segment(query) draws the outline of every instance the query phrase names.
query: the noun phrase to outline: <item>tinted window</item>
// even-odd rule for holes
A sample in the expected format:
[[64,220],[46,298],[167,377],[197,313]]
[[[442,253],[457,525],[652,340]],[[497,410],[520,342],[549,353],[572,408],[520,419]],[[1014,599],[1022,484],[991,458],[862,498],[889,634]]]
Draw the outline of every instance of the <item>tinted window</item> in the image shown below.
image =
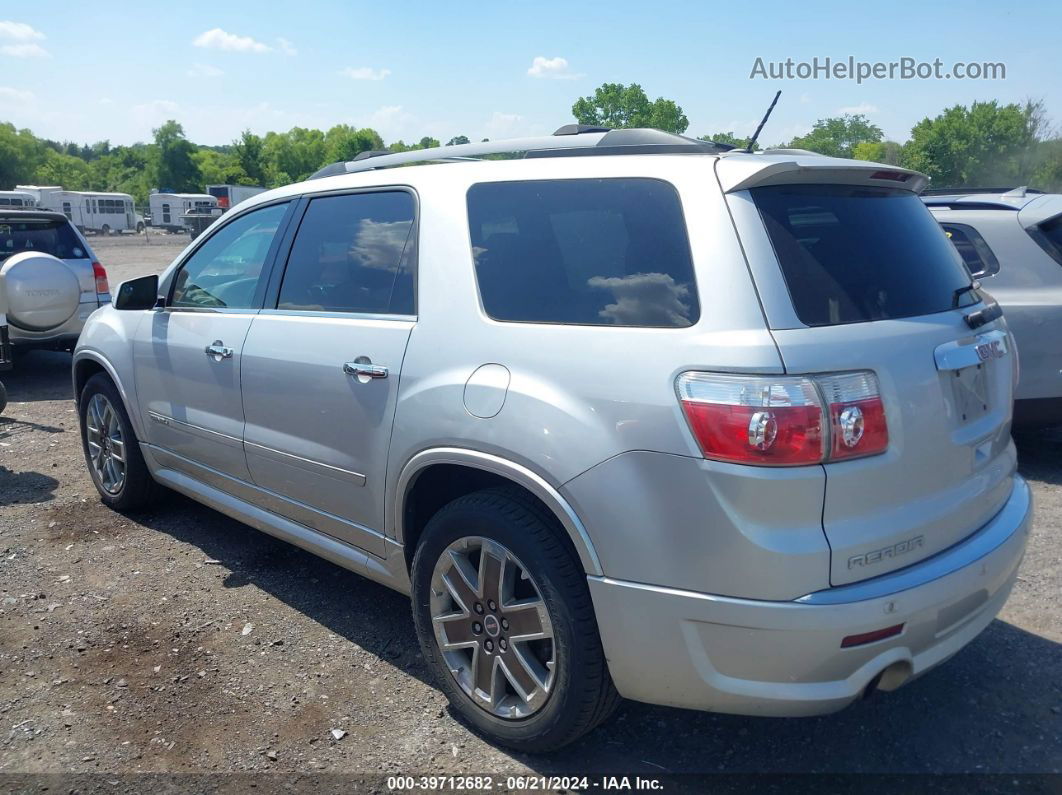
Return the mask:
[[970,226],[962,224],[949,224],[941,224],[946,234],[958,251],[968,269],[973,277],[980,278],[992,275],[999,272],[999,263],[993,252],[980,234]]
[[413,314],[413,281],[411,265],[414,199],[404,190],[332,196],[312,199],[301,222],[288,259],[278,303],[279,309],[394,314]]
[[45,219],[26,219],[22,220],[0,219],[0,262],[15,254],[27,251],[46,253],[62,259],[79,259],[86,258],[87,254],[76,234],[68,222]]
[[1062,216],[1057,216],[1028,231],[1029,233],[1042,249],[1058,263],[1062,265]]
[[469,222],[477,277],[484,309],[494,319],[510,321],[656,327],[687,327],[698,320],[699,308],[685,223],[678,196],[671,184],[651,179],[582,179],[477,184],[468,191]]
[[262,282],[262,273],[271,244],[287,208],[287,204],[278,204],[244,214],[222,227],[200,246],[182,266],[177,275],[170,305],[180,307],[251,308],[256,305],[256,295]]
[[918,197],[903,190],[846,186],[795,185],[753,188],[751,192],[771,239],[799,320],[810,326],[829,325],[922,315],[946,311],[953,306],[955,291],[971,282],[954,248]]

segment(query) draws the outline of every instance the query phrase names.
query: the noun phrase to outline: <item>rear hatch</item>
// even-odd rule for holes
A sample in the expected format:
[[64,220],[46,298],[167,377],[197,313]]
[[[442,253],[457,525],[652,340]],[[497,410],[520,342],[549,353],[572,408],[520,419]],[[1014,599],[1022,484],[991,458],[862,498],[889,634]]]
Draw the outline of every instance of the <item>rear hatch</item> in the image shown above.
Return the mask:
[[837,180],[839,160],[820,159],[833,169],[805,169],[801,181],[779,184],[747,178],[729,197],[773,334],[788,374],[872,371],[876,376],[887,423],[888,443],[884,453],[850,460],[827,460],[823,528],[831,549],[831,585],[843,585],[908,566],[954,545],[989,521],[1009,498],[1016,461],[1009,433],[1015,365],[1012,341],[1001,319],[971,329],[965,317],[984,306],[955,250],[915,193],[904,185],[908,173],[852,169]]
[[49,254],[63,261],[78,279],[82,301],[97,300],[96,282],[93,267],[93,255],[68,220],[54,213],[13,212],[0,214],[0,265],[14,254],[26,252]]

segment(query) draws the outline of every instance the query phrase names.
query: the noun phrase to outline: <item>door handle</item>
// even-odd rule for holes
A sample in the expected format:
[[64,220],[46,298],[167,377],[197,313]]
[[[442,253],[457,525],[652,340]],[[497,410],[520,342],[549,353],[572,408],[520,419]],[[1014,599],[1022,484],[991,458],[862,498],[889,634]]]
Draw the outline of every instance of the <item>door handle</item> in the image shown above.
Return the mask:
[[213,343],[205,347],[205,354],[213,358],[218,362],[228,358],[232,358],[234,352],[232,348],[224,346],[221,340],[215,340]]
[[357,377],[359,381],[364,382],[369,379],[380,379],[387,378],[389,372],[387,366],[375,365],[367,362],[355,361],[344,363],[342,369],[345,374]]

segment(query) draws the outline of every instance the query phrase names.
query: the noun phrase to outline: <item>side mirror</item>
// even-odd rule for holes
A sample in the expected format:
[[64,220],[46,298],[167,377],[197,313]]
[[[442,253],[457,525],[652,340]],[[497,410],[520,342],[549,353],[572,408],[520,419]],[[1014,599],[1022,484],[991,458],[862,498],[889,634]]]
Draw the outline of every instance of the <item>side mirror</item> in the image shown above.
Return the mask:
[[113,303],[114,308],[120,310],[145,310],[154,308],[157,304],[159,299],[158,293],[159,281],[158,275],[151,275],[123,282],[119,287]]

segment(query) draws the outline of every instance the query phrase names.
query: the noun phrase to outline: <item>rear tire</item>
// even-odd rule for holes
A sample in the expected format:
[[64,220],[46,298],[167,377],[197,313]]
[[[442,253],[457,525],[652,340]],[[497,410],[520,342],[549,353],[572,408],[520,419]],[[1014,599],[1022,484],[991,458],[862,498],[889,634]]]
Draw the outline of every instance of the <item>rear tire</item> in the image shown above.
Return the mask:
[[139,236],[139,234],[143,234],[145,231],[145,225],[142,223],[138,223],[136,227],[136,232]]
[[6,407],[8,400],[6,388],[2,382],[0,382],[0,413],[2,413]]
[[108,237],[111,233],[111,228],[106,224],[101,227],[101,234]]
[[120,395],[112,381],[104,373],[98,373],[89,379],[82,391],[79,404],[79,416],[83,449],[89,473],[103,503],[118,512],[130,512],[144,509],[158,498],[161,488],[153,479],[145,463],[139,444]]
[[569,744],[607,719],[621,702],[607,668],[584,572],[551,513],[519,489],[493,488],[462,496],[444,507],[426,524],[411,567],[414,619],[422,653],[437,682],[461,717],[490,741],[524,752],[547,752]]

